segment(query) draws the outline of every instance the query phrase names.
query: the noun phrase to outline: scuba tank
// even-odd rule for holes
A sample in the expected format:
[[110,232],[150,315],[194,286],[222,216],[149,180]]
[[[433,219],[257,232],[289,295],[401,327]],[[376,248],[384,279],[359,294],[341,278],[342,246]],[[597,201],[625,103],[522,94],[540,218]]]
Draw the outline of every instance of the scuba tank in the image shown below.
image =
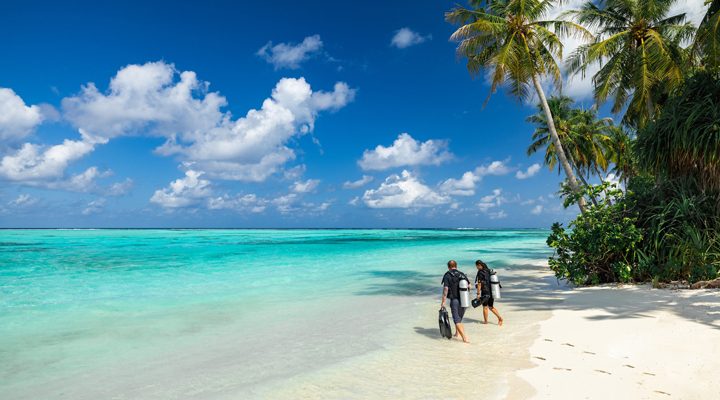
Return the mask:
[[460,303],[461,307],[466,308],[470,307],[471,304],[470,301],[469,285],[467,279],[461,279],[458,284],[459,284],[459,291]]
[[499,279],[494,270],[491,270],[490,281],[491,291],[493,300],[494,299],[500,299],[501,297],[500,290],[501,286],[499,280]]

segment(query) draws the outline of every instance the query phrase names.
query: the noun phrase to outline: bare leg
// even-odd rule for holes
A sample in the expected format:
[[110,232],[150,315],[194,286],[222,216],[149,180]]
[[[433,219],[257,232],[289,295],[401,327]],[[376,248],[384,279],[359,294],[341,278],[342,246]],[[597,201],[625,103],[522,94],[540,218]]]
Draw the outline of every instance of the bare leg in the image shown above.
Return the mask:
[[462,323],[457,323],[456,326],[456,335],[455,335],[456,337],[458,332],[459,333],[465,343],[471,343],[467,340],[466,335]]
[[[500,316],[497,310],[493,307],[491,307],[490,310],[498,319],[498,325],[501,326],[502,326],[503,320]],[[488,311],[484,310],[485,312],[486,322],[487,324],[487,312]]]
[[483,306],[483,310],[484,322],[486,325],[488,321],[488,308],[487,306]]

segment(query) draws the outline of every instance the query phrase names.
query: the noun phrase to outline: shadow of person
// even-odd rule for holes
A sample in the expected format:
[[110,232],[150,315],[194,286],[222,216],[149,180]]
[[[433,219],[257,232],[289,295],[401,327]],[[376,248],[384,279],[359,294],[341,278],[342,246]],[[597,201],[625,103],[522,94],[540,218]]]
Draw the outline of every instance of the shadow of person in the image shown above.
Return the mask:
[[436,339],[440,339],[444,337],[442,337],[438,328],[434,328],[430,329],[421,327],[414,327],[415,332],[419,334],[423,335],[429,338]]

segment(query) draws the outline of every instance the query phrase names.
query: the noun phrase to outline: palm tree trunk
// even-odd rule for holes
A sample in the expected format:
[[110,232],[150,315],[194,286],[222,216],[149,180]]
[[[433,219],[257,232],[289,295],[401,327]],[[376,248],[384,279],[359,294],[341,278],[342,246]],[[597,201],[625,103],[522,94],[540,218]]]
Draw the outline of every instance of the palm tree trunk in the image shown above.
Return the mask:
[[[588,184],[577,166],[571,153],[568,153],[570,163],[574,169],[574,170],[578,172],[578,176],[583,183],[583,185],[588,186]],[[598,204],[594,196],[591,195],[590,198],[595,206],[598,207]]]
[[[554,125],[554,120],[542,88],[537,74],[533,72],[533,79],[534,85],[548,122],[548,126],[558,159],[565,172],[572,190],[576,194],[580,194],[580,188],[571,166],[567,159]],[[580,211],[584,214],[587,208],[587,207],[584,197],[580,197],[578,204]]]

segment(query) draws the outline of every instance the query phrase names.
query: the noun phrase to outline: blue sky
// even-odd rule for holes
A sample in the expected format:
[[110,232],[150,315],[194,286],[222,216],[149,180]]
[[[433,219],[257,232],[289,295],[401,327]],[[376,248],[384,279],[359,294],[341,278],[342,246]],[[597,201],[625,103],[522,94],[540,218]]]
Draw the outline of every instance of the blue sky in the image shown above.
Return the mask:
[[[0,137],[0,227],[416,227],[534,228],[573,218],[577,210],[562,210],[561,201],[551,195],[558,189],[558,173],[541,166],[541,157],[525,155],[534,128],[523,120],[535,111],[532,105],[518,106],[499,91],[482,110],[489,88],[482,78],[473,81],[448,40],[455,28],[443,20],[455,1],[410,1],[346,3],[333,1],[221,2],[156,1],[92,2],[2,2],[0,11]],[[590,106],[589,82],[576,80],[564,91]],[[697,16],[701,0],[678,6]]]

